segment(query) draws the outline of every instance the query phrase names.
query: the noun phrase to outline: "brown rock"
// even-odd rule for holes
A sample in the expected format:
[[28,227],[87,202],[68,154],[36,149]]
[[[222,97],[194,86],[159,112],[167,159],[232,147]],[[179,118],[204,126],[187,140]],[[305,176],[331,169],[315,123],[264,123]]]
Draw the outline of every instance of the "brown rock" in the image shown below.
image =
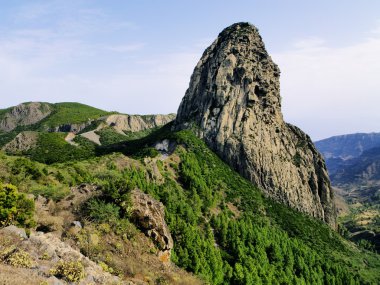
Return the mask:
[[168,257],[163,259],[169,259],[170,255],[170,251],[173,247],[173,240],[170,233],[169,229],[165,221],[165,217],[164,208],[163,204],[154,199],[148,195],[137,189],[132,191],[131,196],[133,208],[132,211],[132,219],[134,219],[138,225],[145,233],[145,234],[153,239],[161,251],[164,251]]

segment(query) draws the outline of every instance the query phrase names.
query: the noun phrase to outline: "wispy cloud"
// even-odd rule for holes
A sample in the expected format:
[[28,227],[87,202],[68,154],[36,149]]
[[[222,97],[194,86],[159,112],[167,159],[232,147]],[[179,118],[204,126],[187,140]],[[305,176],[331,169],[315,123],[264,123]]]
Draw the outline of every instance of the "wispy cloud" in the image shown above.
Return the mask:
[[380,34],[371,33],[371,36],[355,44],[341,47],[331,47],[321,39],[308,39],[298,42],[295,49],[273,55],[274,60],[278,63],[282,71],[281,86],[285,116],[289,121],[299,125],[308,131],[312,132],[315,138],[321,138],[340,133],[345,133],[355,131],[380,131],[378,106],[380,106],[380,86],[378,82],[380,75]]

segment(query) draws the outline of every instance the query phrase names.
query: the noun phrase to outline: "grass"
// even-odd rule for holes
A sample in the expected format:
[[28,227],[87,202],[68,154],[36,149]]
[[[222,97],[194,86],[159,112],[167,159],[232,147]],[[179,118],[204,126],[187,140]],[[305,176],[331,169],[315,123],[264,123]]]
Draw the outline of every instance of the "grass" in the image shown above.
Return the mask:
[[86,105],[78,103],[58,103],[54,105],[54,110],[52,114],[44,120],[42,124],[50,128],[55,127],[62,125],[69,124],[75,124],[82,123],[97,119],[102,116],[109,115],[110,112],[105,111]]

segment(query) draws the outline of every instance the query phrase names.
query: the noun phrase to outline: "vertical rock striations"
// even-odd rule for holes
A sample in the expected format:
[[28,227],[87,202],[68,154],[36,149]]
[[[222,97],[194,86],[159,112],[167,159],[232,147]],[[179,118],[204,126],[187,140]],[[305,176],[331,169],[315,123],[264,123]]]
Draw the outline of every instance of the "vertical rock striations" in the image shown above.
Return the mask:
[[237,23],[223,30],[211,46],[207,48],[197,65],[191,78],[190,85],[180,105],[175,123],[176,129],[195,128],[199,137],[203,138],[209,146],[242,175],[261,187],[267,195],[298,210],[318,218],[335,228],[335,208],[333,202],[333,194],[324,161],[308,136],[296,127],[284,122],[282,114],[279,82],[280,70],[267,53],[261,37],[255,27],[247,23]]
[[6,132],[12,131],[14,129],[19,126],[26,126],[34,124],[40,121],[51,114],[52,110],[51,105],[47,103],[33,102],[28,103],[23,103],[11,108],[5,112],[1,117],[0,113],[0,130]]

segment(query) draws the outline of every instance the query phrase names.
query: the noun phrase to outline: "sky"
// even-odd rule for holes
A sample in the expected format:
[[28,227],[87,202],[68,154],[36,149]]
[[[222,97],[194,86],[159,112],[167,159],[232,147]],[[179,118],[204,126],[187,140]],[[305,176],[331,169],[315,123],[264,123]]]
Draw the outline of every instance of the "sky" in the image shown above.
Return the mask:
[[188,86],[191,74],[203,52],[224,28],[236,22],[249,22],[258,27],[268,51],[281,70],[281,92],[284,117],[287,122],[297,125],[316,140],[335,135],[358,132],[380,132],[380,0],[324,0],[316,1],[294,0],[194,0],[190,1],[168,0],[118,0],[60,0],[40,1],[0,0],[0,109],[28,101],[61,102],[79,102],[106,110],[132,114],[175,113]]

